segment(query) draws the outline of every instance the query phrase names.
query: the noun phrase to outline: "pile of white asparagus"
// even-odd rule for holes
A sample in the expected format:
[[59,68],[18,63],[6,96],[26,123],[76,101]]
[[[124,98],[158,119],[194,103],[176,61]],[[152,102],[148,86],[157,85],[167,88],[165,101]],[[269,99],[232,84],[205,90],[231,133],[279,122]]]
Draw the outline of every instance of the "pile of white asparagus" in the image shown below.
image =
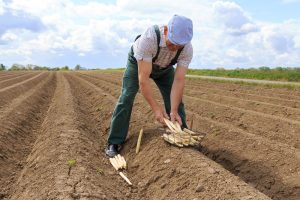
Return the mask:
[[[127,167],[127,165],[124,157],[119,154],[112,158],[109,158],[109,160],[112,165],[117,171],[121,170],[125,170]],[[129,185],[133,185],[132,184],[129,179],[125,176],[123,172],[119,172],[119,174]]]
[[118,171],[120,169],[126,169],[127,165],[125,160],[124,157],[119,154],[118,155],[114,156],[116,157],[110,158],[109,159],[114,168]]
[[177,121],[175,124],[169,120],[168,119],[164,119],[165,122],[169,129],[166,130],[167,134],[163,134],[163,136],[164,140],[171,144],[175,145],[179,147],[190,146],[194,146],[199,145],[199,143],[202,139],[204,136],[204,135],[196,133],[192,131],[185,128],[182,130],[180,125]]

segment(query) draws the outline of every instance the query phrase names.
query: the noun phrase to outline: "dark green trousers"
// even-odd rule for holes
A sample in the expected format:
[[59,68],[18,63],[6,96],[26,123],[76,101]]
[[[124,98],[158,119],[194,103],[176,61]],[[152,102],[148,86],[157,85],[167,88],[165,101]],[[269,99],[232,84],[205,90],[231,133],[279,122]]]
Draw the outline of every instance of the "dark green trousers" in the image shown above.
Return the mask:
[[[128,55],[127,66],[123,76],[122,89],[121,94],[119,98],[112,116],[112,118],[108,140],[108,144],[123,144],[127,136],[132,109],[135,97],[137,93],[139,88],[138,73],[138,67],[136,59],[134,58],[132,48]],[[173,82],[174,78],[174,70],[173,65],[163,69],[160,69],[153,65],[151,74],[150,76],[154,81],[158,87],[162,95],[164,101],[165,109],[168,115],[170,114],[171,105],[170,100],[170,95]],[[178,109],[178,113],[182,119],[183,127],[187,128],[186,121],[186,117],[184,108],[184,104],[181,102]]]

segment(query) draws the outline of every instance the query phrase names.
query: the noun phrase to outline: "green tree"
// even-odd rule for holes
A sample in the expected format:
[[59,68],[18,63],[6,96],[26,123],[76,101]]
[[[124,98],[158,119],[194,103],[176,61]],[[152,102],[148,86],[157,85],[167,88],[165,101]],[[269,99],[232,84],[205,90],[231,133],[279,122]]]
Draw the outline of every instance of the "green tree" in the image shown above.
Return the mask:
[[50,69],[52,71],[59,71],[61,69],[59,67],[55,67]]
[[74,69],[77,70],[81,70],[81,66],[78,64],[77,64]]
[[6,70],[6,66],[2,64],[0,64],[0,71],[5,70]]
[[12,71],[21,70],[25,70],[25,67],[23,65],[17,64],[13,64],[10,69]]
[[259,67],[259,70],[264,71],[270,71],[271,69],[270,68],[266,66],[261,66],[263,67]]
[[67,66],[62,67],[60,70],[63,70],[68,71],[69,69],[69,67]]

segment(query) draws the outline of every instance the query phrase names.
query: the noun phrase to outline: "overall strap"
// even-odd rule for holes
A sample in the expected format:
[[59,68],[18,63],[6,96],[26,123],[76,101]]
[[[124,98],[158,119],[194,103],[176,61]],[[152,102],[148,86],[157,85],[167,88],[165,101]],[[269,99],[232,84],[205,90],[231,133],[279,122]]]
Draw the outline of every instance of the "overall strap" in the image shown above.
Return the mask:
[[152,60],[152,62],[153,64],[156,60],[158,56],[160,51],[160,47],[159,47],[161,36],[160,38],[160,33],[159,26],[158,25],[154,25],[155,32],[157,37],[157,52],[155,56]]
[[141,37],[141,33],[140,35],[137,35],[134,41],[138,40],[137,39]]
[[174,58],[172,59],[170,64],[168,65],[172,65],[172,66],[176,64],[179,56],[183,49],[184,48],[182,48],[178,50]]

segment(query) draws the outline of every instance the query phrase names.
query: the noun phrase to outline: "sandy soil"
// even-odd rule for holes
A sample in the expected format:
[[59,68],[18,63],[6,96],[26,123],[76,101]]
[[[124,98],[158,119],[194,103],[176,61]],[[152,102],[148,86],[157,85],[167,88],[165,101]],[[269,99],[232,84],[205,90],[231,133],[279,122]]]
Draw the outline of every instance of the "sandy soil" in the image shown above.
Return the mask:
[[[300,195],[300,141],[299,137],[300,127],[300,90],[240,85],[229,83],[217,83],[201,80],[187,80],[184,97],[188,120],[194,119],[193,130],[208,133],[199,147],[182,149],[166,144],[160,136],[164,131],[154,120],[151,110],[139,92],[134,105],[127,142],[122,152],[128,163],[129,167],[126,174],[134,184],[130,188],[111,166],[104,154],[104,149],[109,128],[111,115],[120,92],[122,77],[122,73],[78,72],[46,72],[6,73],[0,72],[0,199],[192,199],[280,199],[297,200]],[[138,132],[141,128],[145,129],[140,153],[136,155],[135,150]],[[162,102],[159,92],[153,84],[156,98]],[[73,165],[67,164],[72,160],[77,162]]]

